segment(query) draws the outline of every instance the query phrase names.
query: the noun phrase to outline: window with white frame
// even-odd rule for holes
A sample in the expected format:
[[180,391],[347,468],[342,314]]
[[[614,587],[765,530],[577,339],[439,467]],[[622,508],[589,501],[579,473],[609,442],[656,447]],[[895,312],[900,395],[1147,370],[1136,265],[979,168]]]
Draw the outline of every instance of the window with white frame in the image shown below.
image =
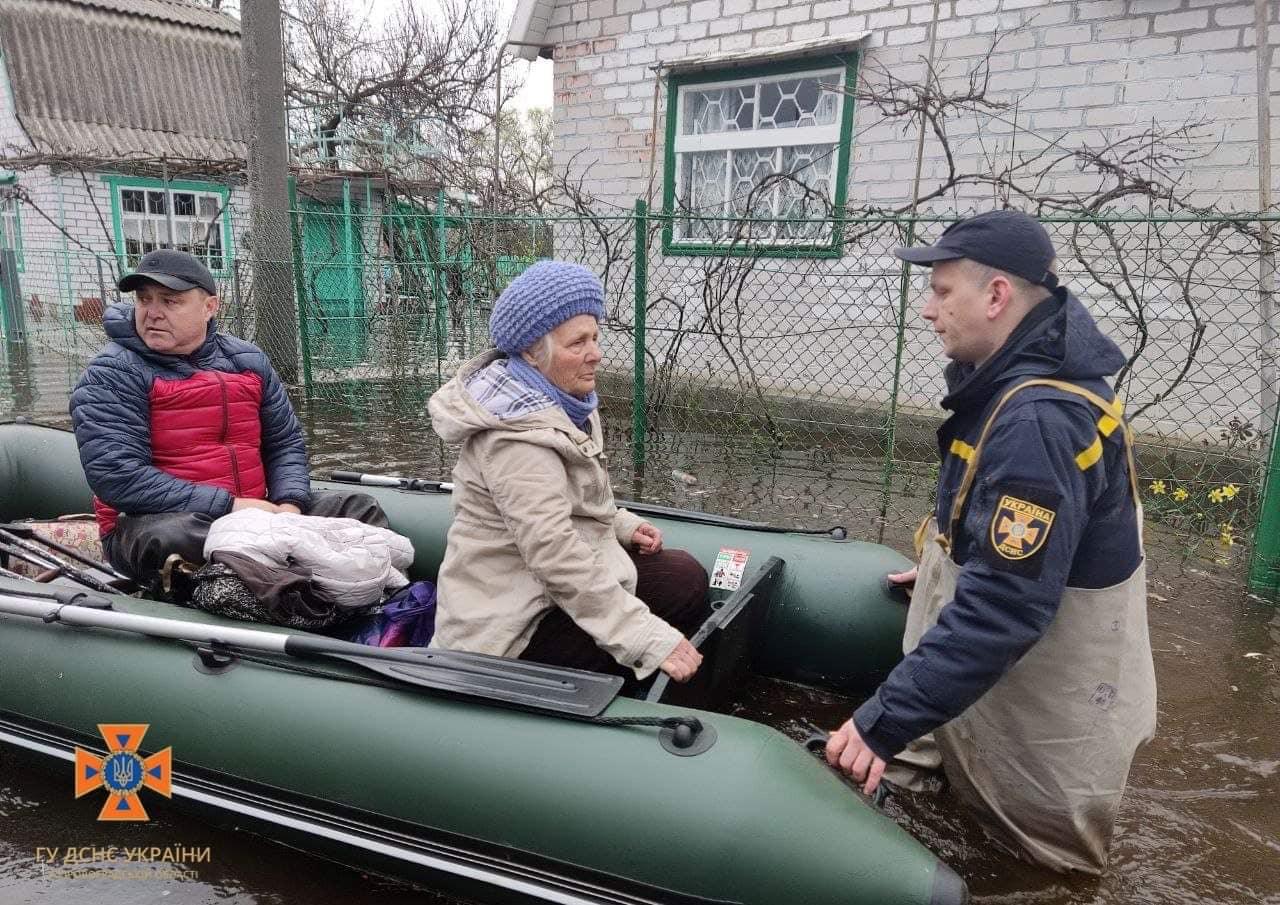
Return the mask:
[[848,163],[849,129],[844,106],[852,102],[843,91],[851,61],[838,65],[769,73],[739,78],[696,76],[673,79],[669,108],[675,111],[668,128],[670,150],[666,192],[668,208],[674,215],[667,250],[730,243],[745,239],[752,245],[810,246],[831,244],[833,237],[832,211],[842,204],[838,175]]
[[116,185],[120,231],[126,263],[129,268],[135,267],[142,255],[158,248],[175,248],[200,257],[211,271],[218,272],[225,270],[224,227],[226,214],[223,194],[215,191],[171,188],[137,187],[126,185]]

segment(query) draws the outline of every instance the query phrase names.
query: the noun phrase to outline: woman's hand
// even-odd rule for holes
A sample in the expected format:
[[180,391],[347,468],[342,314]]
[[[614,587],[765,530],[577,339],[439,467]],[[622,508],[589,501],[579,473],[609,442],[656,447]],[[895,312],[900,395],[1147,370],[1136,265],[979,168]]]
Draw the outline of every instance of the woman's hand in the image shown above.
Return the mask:
[[702,663],[703,658],[701,654],[686,638],[682,637],[674,650],[662,663],[659,668],[676,682],[685,682],[693,676]]
[[651,555],[662,550],[662,533],[657,527],[645,521],[636,529],[631,538],[632,544],[640,555]]
[[275,514],[281,511],[279,506],[268,501],[254,498],[236,498],[233,503],[232,511],[240,511],[251,508],[265,511],[269,513]]
[[904,572],[896,573],[889,573],[886,578],[891,584],[904,587],[910,590],[917,580],[918,574],[918,567],[914,567]]

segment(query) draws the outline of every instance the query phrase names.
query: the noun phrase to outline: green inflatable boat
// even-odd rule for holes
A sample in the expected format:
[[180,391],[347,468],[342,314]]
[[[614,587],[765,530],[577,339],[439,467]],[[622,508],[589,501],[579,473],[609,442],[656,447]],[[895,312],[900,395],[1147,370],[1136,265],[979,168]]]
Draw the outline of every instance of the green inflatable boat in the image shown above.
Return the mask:
[[[906,563],[894,551],[827,533],[801,534],[704,514],[636,506],[662,528],[668,545],[690,550],[710,569],[723,549],[746,566],[739,589],[717,592],[713,614],[693,640],[705,654],[704,666],[688,686],[656,681],[643,701],[619,696],[615,678],[486,657],[416,649],[369,649],[315,635],[227,620],[157,601],[18,578],[0,578],[0,742],[44,758],[96,792],[84,813],[91,820],[104,801],[160,801],[150,789],[167,790],[181,807],[353,866],[489,902],[672,903],[947,905],[968,900],[964,881],[800,744],[766,726],[715,711],[747,670],[850,692],[868,690],[897,660],[905,608],[883,589],[882,576]],[[0,425],[0,523],[89,511],[91,499],[70,433],[30,424]],[[417,549],[413,578],[435,578],[450,518],[449,494],[430,482],[389,480],[397,485],[366,487]],[[105,745],[101,725],[146,726],[145,735]],[[320,490],[345,486],[318,480]]]

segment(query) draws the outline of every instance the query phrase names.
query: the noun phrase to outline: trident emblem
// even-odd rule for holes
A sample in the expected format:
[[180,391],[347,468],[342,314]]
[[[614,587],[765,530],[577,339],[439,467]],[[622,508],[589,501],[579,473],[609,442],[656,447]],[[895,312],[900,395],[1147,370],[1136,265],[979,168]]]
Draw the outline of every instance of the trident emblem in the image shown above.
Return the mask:
[[101,787],[106,787],[108,797],[98,816],[100,820],[145,821],[149,818],[138,796],[139,789],[146,787],[167,797],[171,797],[171,747],[144,758],[136,752],[150,724],[99,724],[98,728],[108,748],[108,756],[101,758],[77,747],[75,751],[75,797],[79,798]]

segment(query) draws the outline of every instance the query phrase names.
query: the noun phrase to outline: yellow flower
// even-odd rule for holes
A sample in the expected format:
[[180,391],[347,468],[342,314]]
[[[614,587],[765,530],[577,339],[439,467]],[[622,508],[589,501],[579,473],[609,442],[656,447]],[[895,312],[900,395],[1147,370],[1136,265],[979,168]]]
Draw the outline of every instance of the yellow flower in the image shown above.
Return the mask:
[[1189,497],[1189,493],[1183,488],[1179,487],[1174,490],[1171,495],[1173,499],[1180,502],[1185,500]]
[[1221,489],[1221,491],[1225,499],[1232,499],[1239,493],[1239,487],[1233,483],[1225,486]]
[[1162,480],[1155,480],[1150,485],[1150,489],[1153,494],[1162,495],[1166,493],[1166,483]]
[[1215,503],[1219,503],[1223,502],[1225,498],[1221,489],[1215,489],[1210,491],[1208,495],[1211,502]]
[[1229,547],[1234,545],[1235,539],[1231,526],[1225,523],[1221,528],[1219,539],[1220,543],[1223,547]]

